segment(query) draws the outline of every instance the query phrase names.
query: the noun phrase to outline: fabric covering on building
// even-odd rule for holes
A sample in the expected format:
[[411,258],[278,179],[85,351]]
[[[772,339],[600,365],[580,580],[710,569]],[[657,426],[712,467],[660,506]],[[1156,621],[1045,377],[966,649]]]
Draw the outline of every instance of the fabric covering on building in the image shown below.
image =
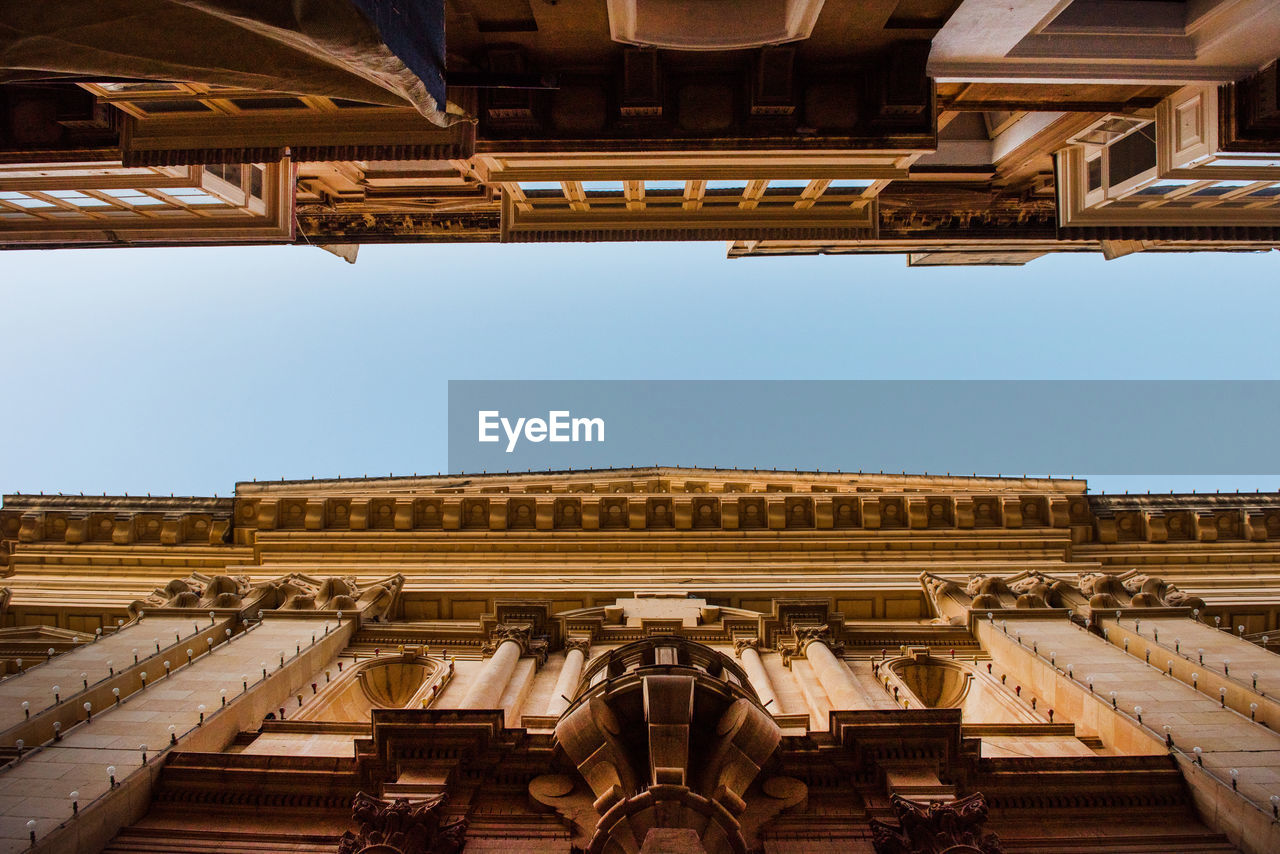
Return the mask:
[[0,82],[55,75],[191,82],[304,95],[320,95],[393,106],[410,105],[438,125],[448,124],[445,109],[443,0],[60,0],[55,4],[0,0]]

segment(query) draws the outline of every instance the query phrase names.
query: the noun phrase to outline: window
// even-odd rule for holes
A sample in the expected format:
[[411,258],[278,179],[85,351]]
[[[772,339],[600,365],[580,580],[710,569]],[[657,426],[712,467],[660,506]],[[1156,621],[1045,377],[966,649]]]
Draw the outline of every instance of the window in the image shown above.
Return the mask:
[[209,164],[204,167],[204,178],[201,189],[218,199],[234,206],[246,205],[255,213],[265,212],[265,172],[262,164]]
[[1154,140],[1145,130],[1141,128],[1108,145],[1108,185],[1115,187],[1155,167],[1156,163],[1156,148]]
[[1087,160],[1087,168],[1088,172],[1087,181],[1088,190],[1092,192],[1101,188],[1102,184],[1102,157],[1100,153],[1098,155]]

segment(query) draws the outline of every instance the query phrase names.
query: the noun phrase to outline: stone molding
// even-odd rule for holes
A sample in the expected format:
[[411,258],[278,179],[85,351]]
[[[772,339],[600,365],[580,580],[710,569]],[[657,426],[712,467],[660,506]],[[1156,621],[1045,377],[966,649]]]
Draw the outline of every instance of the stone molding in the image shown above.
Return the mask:
[[[1057,531],[1077,543],[1263,541],[1280,538],[1280,495],[1094,496],[1067,489],[1063,480],[858,475],[857,481],[883,484],[884,492],[849,492],[849,480],[818,473],[784,479],[774,473],[654,469],[651,477],[639,471],[592,479],[566,480],[563,474],[537,484],[522,476],[468,478],[464,487],[433,478],[381,478],[238,485],[236,498],[107,497],[8,495],[0,509],[0,538],[12,552],[18,543],[61,542],[68,544],[249,545],[259,531],[435,531],[576,530],[587,531],[784,529],[794,531],[878,530],[901,537],[920,530],[1019,529],[1029,536],[1054,536]],[[418,483],[428,494],[332,495],[333,485]],[[919,492],[902,493],[905,484],[921,484]]]

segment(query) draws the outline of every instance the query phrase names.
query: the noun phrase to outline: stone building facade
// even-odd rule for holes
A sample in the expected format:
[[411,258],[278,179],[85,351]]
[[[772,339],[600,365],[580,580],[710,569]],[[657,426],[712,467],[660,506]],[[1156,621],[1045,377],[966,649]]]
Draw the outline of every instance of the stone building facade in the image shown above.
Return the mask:
[[3,627],[0,631],[0,848],[7,851],[222,854],[275,851],[382,854],[550,852],[1265,852],[1280,849],[1280,657],[1280,494],[1091,496],[1082,480],[657,469],[238,483],[233,499],[8,495],[0,509]]

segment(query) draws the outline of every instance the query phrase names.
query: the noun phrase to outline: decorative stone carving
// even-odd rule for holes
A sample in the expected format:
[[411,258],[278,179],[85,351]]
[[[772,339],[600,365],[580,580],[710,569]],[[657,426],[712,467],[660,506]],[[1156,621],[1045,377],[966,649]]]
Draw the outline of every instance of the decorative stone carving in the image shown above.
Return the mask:
[[208,576],[193,572],[188,578],[171,580],[163,588],[157,588],[144,599],[135,600],[129,607],[130,614],[134,616],[144,609],[165,608],[241,608],[254,603],[268,608],[275,605],[271,583],[253,585],[246,576]]
[[1142,574],[1121,576],[1123,588],[1132,597],[1130,605],[1157,607],[1164,606],[1205,608],[1205,603],[1198,597],[1192,596],[1180,590],[1174,585],[1161,578]]
[[735,638],[733,642],[734,651],[736,656],[741,657],[744,650],[750,648],[758,652],[761,644],[759,638],[753,637],[751,638]]
[[338,854],[455,854],[463,849],[467,824],[465,819],[445,819],[442,814],[448,796],[444,794],[418,801],[403,799],[385,801],[362,792],[356,795],[352,808],[354,821],[358,826],[358,832],[346,831],[339,841]]
[[830,649],[832,653],[838,656],[843,652],[844,646],[843,642],[832,637],[831,627],[827,625],[819,626],[793,626],[792,631],[795,647],[795,655],[804,655],[807,647],[814,642],[821,642]]
[[971,577],[965,588],[965,593],[973,598],[972,608],[999,608],[1006,607],[1002,599],[1002,595],[1012,595],[1012,591],[1003,579],[982,574],[978,574]]
[[582,652],[584,656],[589,656],[590,652],[590,639],[586,638],[570,638],[565,641],[564,646],[566,653],[575,650]]
[[922,585],[943,622],[960,625],[966,621],[968,611],[990,611],[1013,608],[1061,608],[1086,613],[1090,610],[1112,610],[1121,608],[1163,607],[1204,608],[1203,600],[1185,593],[1163,579],[1142,574],[1135,569],[1119,575],[1100,572],[1086,572],[1074,581],[1052,577],[1036,571],[1029,571],[1006,578],[977,574],[962,583],[927,573],[921,575]]
[[1069,587],[1065,582],[1057,581],[1033,570],[1025,576],[1009,583],[1009,589],[1016,597],[1015,608],[1041,608],[1056,607],[1062,605],[1062,587]]
[[367,618],[378,619],[389,610],[403,582],[403,577],[398,575],[376,582],[361,584],[353,577],[319,579],[295,573],[270,581],[253,583],[245,576],[210,576],[193,572],[187,579],[174,579],[145,598],[130,603],[129,612],[134,617],[141,611],[158,608],[235,609],[250,616],[260,610],[286,610],[291,611],[324,610],[362,613]]
[[899,822],[898,827],[873,819],[871,823],[874,850],[879,854],[1004,854],[998,836],[983,829],[988,809],[981,792],[950,802],[915,802],[895,794],[890,797]]
[[540,664],[545,662],[548,650],[548,643],[545,639],[533,637],[533,627],[529,625],[500,624],[491,629],[489,641],[484,644],[482,649],[485,655],[493,655],[505,641],[513,641],[520,646],[522,655],[529,655],[537,659]]
[[1119,576],[1096,572],[1082,574],[1078,582],[1081,593],[1089,597],[1089,607],[1098,609],[1124,607],[1205,607],[1203,600],[1187,594],[1160,578],[1139,573],[1134,570]]
[[[582,797],[571,797],[569,791],[534,792],[534,796],[574,819],[587,852],[642,851],[653,829],[687,828],[697,831],[699,843],[708,854],[744,852],[749,848],[742,830],[750,812],[746,792],[780,742],[781,733],[771,716],[758,704],[736,662],[702,645],[676,638],[642,640],[613,651],[591,666],[612,676],[598,683],[584,678],[591,692],[559,720],[555,737],[592,792],[593,815],[582,810]],[[784,806],[771,801],[768,808],[775,812]]]

